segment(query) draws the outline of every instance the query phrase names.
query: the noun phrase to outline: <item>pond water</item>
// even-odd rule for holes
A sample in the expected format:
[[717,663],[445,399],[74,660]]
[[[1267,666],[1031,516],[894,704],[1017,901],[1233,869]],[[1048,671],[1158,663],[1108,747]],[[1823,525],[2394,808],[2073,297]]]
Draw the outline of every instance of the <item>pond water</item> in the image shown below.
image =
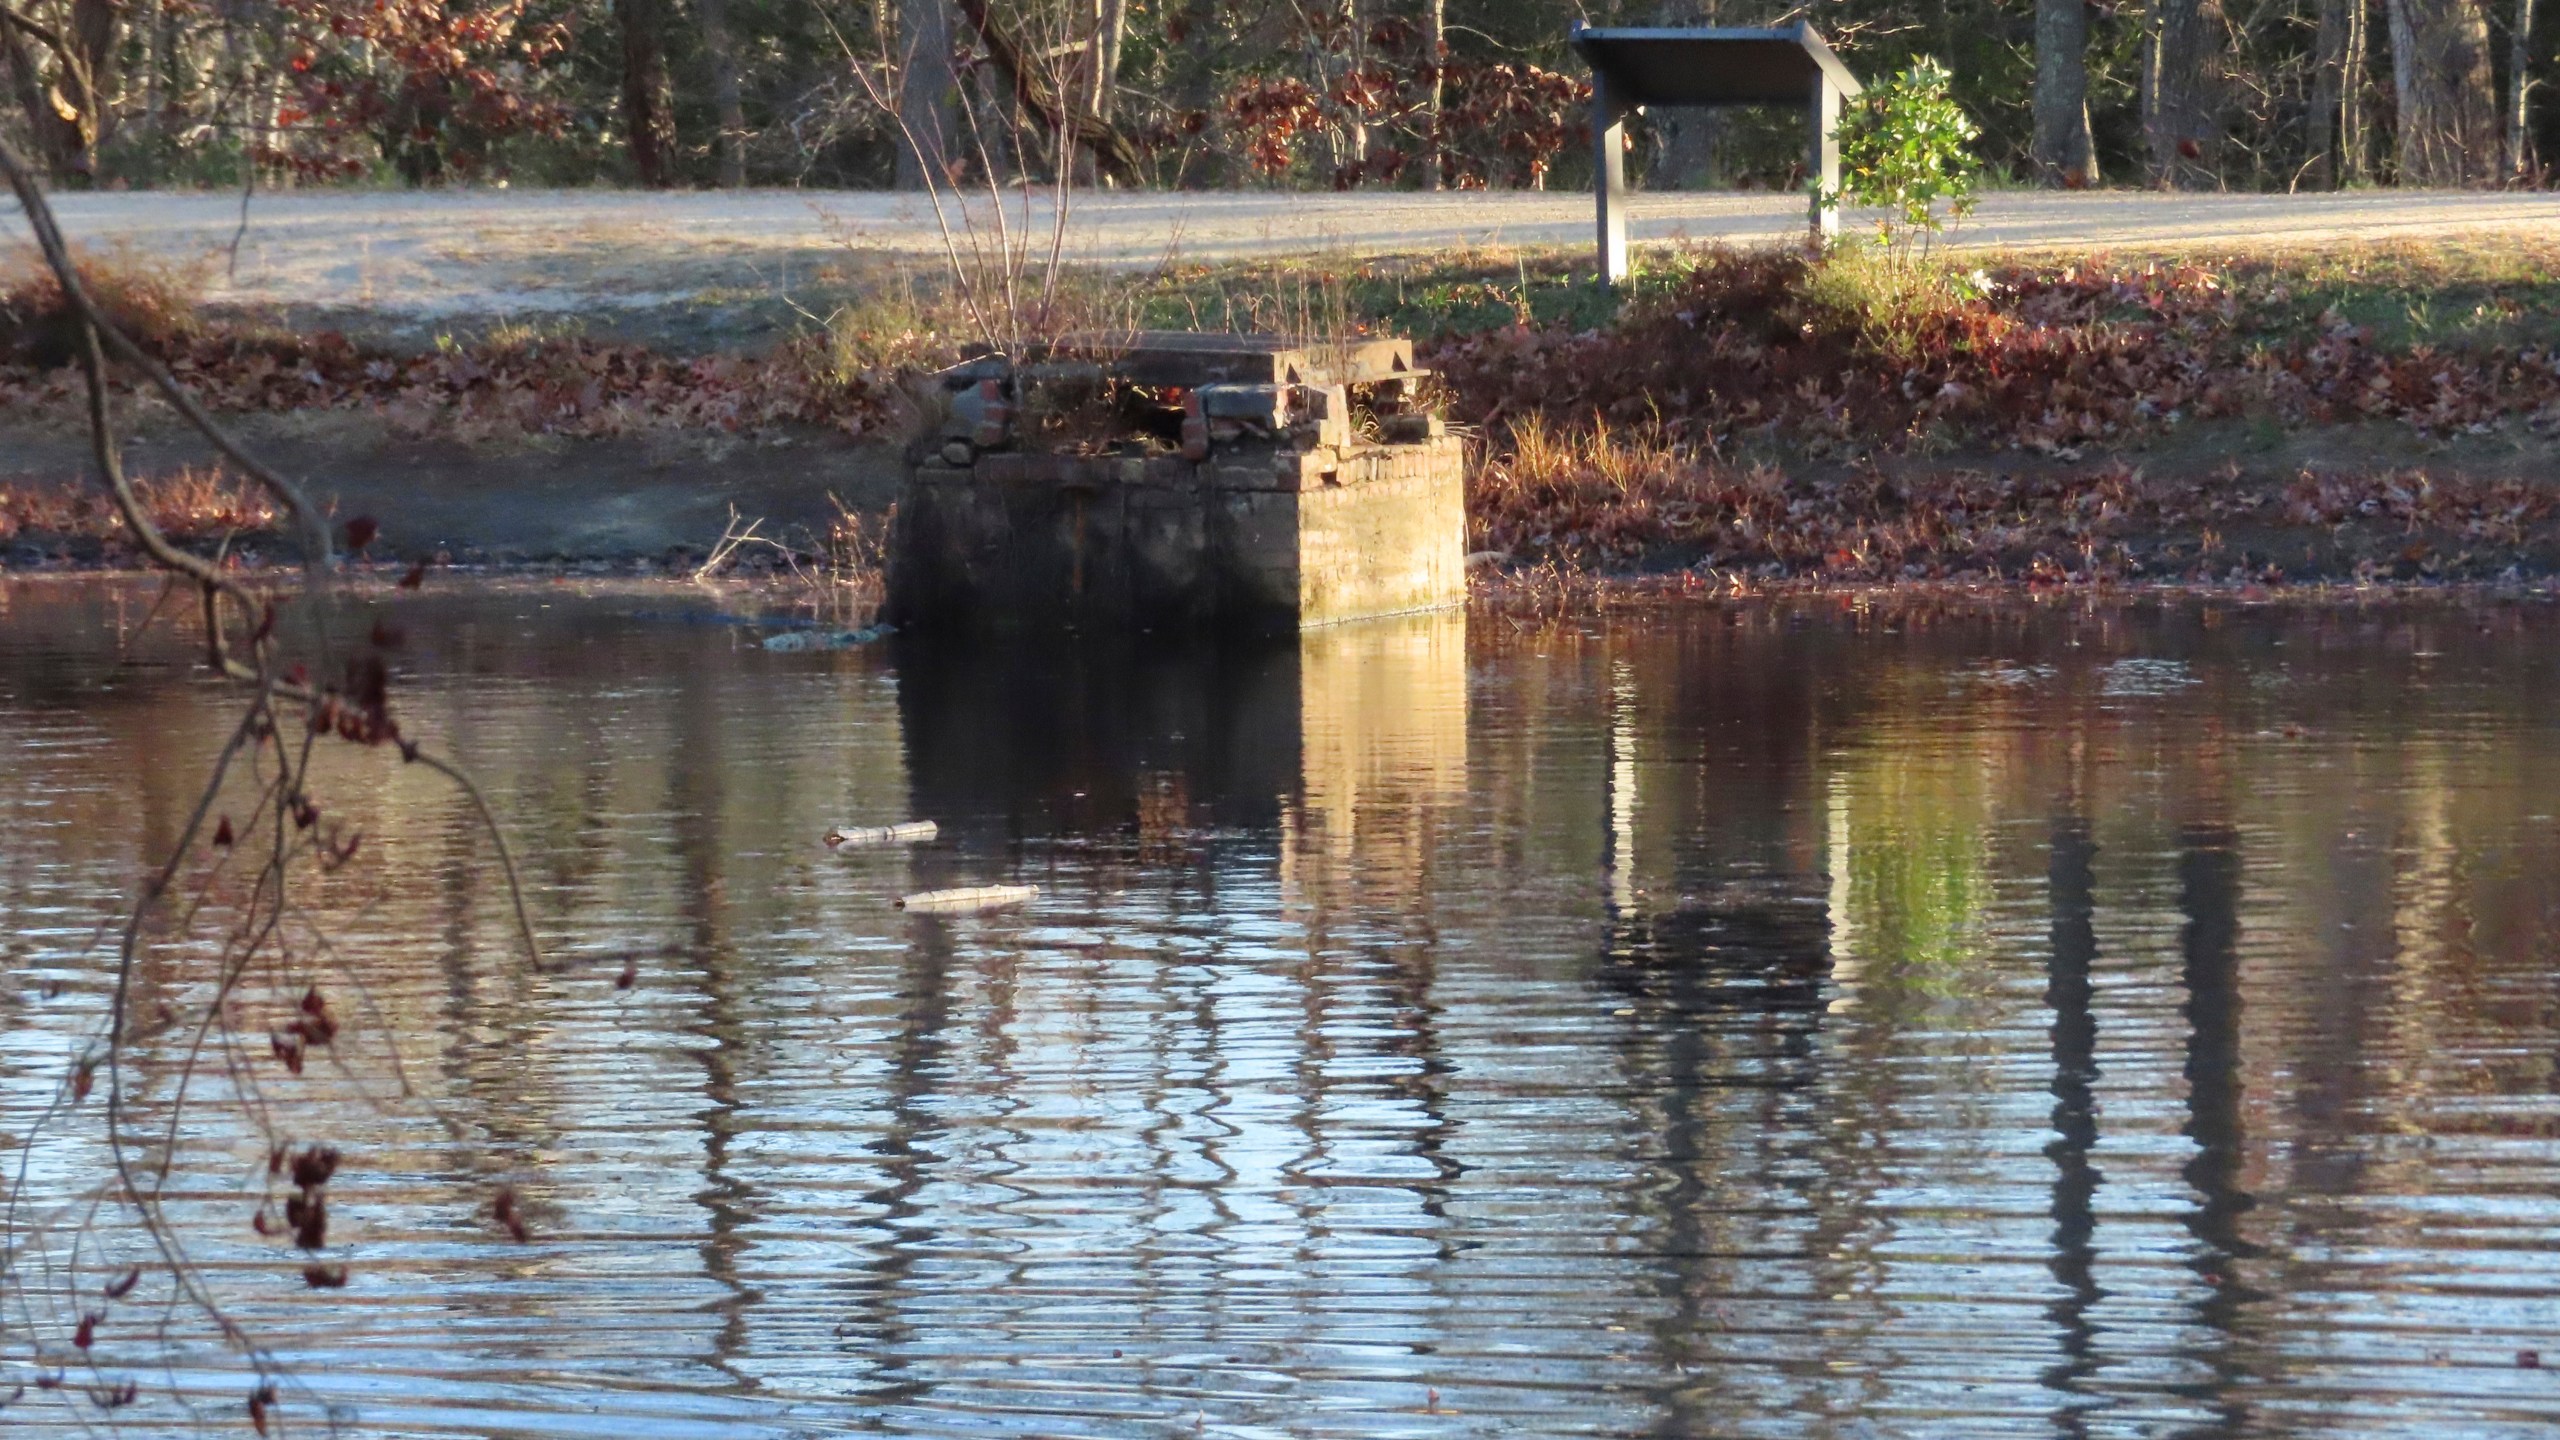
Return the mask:
[[[403,600],[399,714],[467,759],[505,822],[557,971],[525,964],[465,801],[384,753],[332,750],[329,793],[367,832],[364,862],[331,879],[317,919],[372,987],[349,1054],[400,1053],[419,1101],[364,1100],[325,1067],[260,1083],[345,1150],[330,1238],[349,1285],[305,1291],[300,1257],[249,1232],[259,1154],[235,1110],[208,1099],[190,1133],[212,1172],[172,1203],[234,1311],[295,1370],[287,1405],[348,1405],[354,1433],[503,1435],[1960,1436],[2550,1435],[2560,1415],[2560,635],[2548,604],[1807,600],[1544,623],[1480,613],[1334,629],[1277,647],[927,646],[773,655],[737,629],[663,619],[699,599],[526,585]],[[0,590],[0,1132],[28,1134],[105,1003],[99,927],[184,823],[226,703],[167,637],[131,639],[149,590],[25,582]],[[134,1427],[173,1429],[172,1382],[236,1426],[240,1390],[215,1353],[108,1323],[94,1353],[143,1382]],[[891,907],[914,889],[1002,881],[1043,887],[1025,909],[943,920]],[[919,816],[942,822],[934,845],[836,856],[824,831]],[[58,1120],[32,1154],[32,1189],[72,1184],[85,1153]],[[486,1219],[493,1179],[525,1197],[522,1244]],[[99,1418],[30,1391],[28,1434]],[[16,1379],[43,1298],[3,1320]]]

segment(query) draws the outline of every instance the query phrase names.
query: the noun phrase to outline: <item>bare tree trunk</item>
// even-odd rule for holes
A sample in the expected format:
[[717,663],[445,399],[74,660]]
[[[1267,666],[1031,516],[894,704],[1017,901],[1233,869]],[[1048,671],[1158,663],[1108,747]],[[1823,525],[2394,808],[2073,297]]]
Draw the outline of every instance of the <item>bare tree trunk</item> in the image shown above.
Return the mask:
[[2396,149],[2399,184],[2451,187],[2489,179],[2497,173],[2499,132],[2486,17],[2479,0],[2388,0],[2398,98]]
[[[1185,130],[1195,135],[1197,143],[1185,149],[1185,172],[1175,183],[1213,187],[1227,182],[1234,175],[1230,157],[1220,142],[1219,67],[1221,48],[1218,40],[1219,0],[1189,0],[1176,12],[1177,40],[1183,57],[1181,78],[1176,87]],[[1189,161],[1196,156],[1203,163],[1197,176],[1187,173]]]
[[[115,118],[116,65],[121,45],[121,0],[75,0],[66,25],[56,29],[0,2],[0,70],[18,102],[45,168],[61,180],[94,179],[99,145],[111,134]],[[38,51],[52,56],[55,79],[48,81]]]
[[2341,88],[2339,100],[2339,145],[2343,163],[2341,183],[2364,182],[2372,174],[2371,48],[2371,0],[2348,0],[2341,66]]
[[2365,148],[2363,100],[2366,88],[2367,41],[2365,32],[2369,0],[2322,0],[2318,19],[2313,96],[2307,121],[2309,157],[2318,183],[2331,188],[2364,179]]
[[157,98],[150,115],[153,137],[166,152],[176,140],[181,109],[202,78],[196,72],[196,62],[182,50],[179,19],[168,4],[155,2],[150,51]]
[[[1080,17],[1076,9],[1068,10],[1068,33],[1055,41],[1062,49],[1071,43],[1074,24],[1079,17],[1086,26],[1073,63],[1061,66],[1058,77],[1062,105],[1073,115],[1099,120],[1103,111],[1099,83],[1103,0],[1082,0]],[[1101,183],[1097,159],[1086,149],[1071,146],[1067,152],[1072,186],[1095,189]]]
[[2204,188],[2217,183],[2216,156],[2220,134],[2220,92],[2223,66],[2221,0],[2156,0],[2152,12],[2143,88],[2143,120],[2151,184],[2161,188]]
[[945,0],[899,0],[898,75],[900,119],[907,136],[899,151],[895,184],[900,190],[922,190],[948,176],[954,142],[956,78],[953,74],[950,13]]
[[977,66],[961,79],[961,116],[959,133],[972,137],[981,152],[989,180],[1008,184],[1029,174],[1034,157],[1027,151],[1026,138],[1036,133],[1034,119],[1026,112],[994,66]]
[[735,51],[727,20],[727,0],[694,0],[703,32],[719,132],[716,145],[717,181],[722,188],[735,189],[745,185],[745,149],[747,137]]
[[1098,27],[1099,59],[1094,98],[1094,115],[1108,121],[1113,115],[1120,76],[1127,19],[1126,0],[1102,0]]
[[[1084,62],[1078,77],[1086,87],[1083,97],[1070,97],[1070,102],[1098,122],[1108,122],[1114,109],[1122,44],[1126,28],[1126,0],[1093,0],[1090,13],[1091,33],[1083,48]],[[1075,176],[1078,185],[1098,186],[1107,182],[1091,150],[1080,148],[1076,151]]]
[[[268,10],[263,41],[264,64],[256,64],[257,47],[251,47],[253,69],[245,73],[256,78],[253,95],[244,83],[244,102],[251,106],[246,129],[250,137],[245,184],[254,188],[262,166],[271,166],[276,158],[276,136],[285,73],[283,39],[287,14],[280,5]],[[280,172],[276,178],[280,184],[291,184],[290,172]]]
[[36,160],[48,174],[59,180],[67,173],[72,152],[66,144],[67,129],[46,94],[40,69],[26,35],[11,25],[0,23],[0,72],[25,119],[36,151]]
[[155,140],[161,138],[163,130],[160,119],[165,103],[163,80],[166,61],[164,19],[165,10],[160,0],[145,0],[138,23],[142,44],[143,93],[142,111],[146,133]]
[[[1654,116],[1654,126],[1661,140],[1648,183],[1659,189],[1715,188],[1722,183],[1722,114],[1718,110],[1702,107],[1674,107]],[[1720,22],[1721,0],[1674,0],[1656,7],[1654,23],[1664,26],[1714,26]]]
[[1073,174],[1073,154],[1090,152],[1096,169],[1124,183],[1137,184],[1141,178],[1136,144],[1111,124],[1092,115],[1076,91],[1082,77],[1074,69],[1050,63],[1056,52],[1025,40],[1008,29],[985,0],[958,0],[958,9],[985,50],[987,66],[1001,78],[1025,116],[1036,121],[1059,144],[1059,169]]
[[[2416,44],[2403,0],[2383,0],[2391,53],[2393,78],[2395,141],[2406,128],[2413,89],[2418,83],[2412,72]],[[2402,160],[2395,154],[2395,179],[2405,183],[2405,176],[2397,173]]]
[[72,36],[78,55],[77,89],[65,86],[81,113],[76,121],[81,137],[81,170],[94,175],[99,147],[114,134],[117,100],[120,93],[118,63],[122,49],[123,0],[75,0],[71,10]]
[[2041,181],[2074,189],[2095,186],[2100,180],[2087,104],[2088,15],[2084,0],[2037,0],[2035,34],[2037,69],[2034,93],[2034,158]]
[[1662,141],[1649,183],[1660,189],[1715,189],[1724,184],[1721,110],[1704,107],[1678,107],[1659,114],[1654,120]]
[[661,189],[671,184],[675,145],[669,80],[665,58],[664,33],[666,18],[663,0],[614,0],[614,12],[619,26],[622,56],[621,103],[627,146],[640,185]]
[[[1446,0],[1425,0],[1421,44],[1428,76],[1422,120],[1424,128],[1422,156],[1424,171],[1423,188],[1433,192],[1445,188],[1443,137],[1441,123],[1444,94],[1443,67],[1446,56]],[[2531,0],[2519,0],[2519,4],[2529,4]]]
[[2507,173],[2512,179],[2531,180],[2538,168],[2530,128],[2530,100],[2534,83],[2531,73],[2531,42],[2535,16],[2535,0],[2517,0],[2510,35],[2509,90],[2507,125]]
[[2313,52],[2311,97],[2305,119],[2305,165],[2302,173],[2320,188],[2334,188],[2339,184],[2342,168],[2337,152],[2343,72],[2341,62],[2345,0],[2320,0]]
[[[1366,182],[1370,146],[1366,106],[1356,102],[1346,109],[1348,162],[1362,183]],[[1344,0],[1349,36],[1345,60],[1346,71],[1355,75],[1365,68],[1367,57],[1367,20],[1362,0]]]

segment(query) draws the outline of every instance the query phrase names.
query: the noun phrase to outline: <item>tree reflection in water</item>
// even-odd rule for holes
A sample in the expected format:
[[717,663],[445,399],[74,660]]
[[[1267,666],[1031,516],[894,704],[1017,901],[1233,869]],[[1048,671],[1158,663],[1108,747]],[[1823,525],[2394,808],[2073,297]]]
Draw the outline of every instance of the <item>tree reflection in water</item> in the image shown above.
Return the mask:
[[[390,888],[345,933],[432,939],[377,989],[461,1135],[349,1114],[375,1183],[340,1219],[374,1283],[278,1311],[328,1319],[296,1361],[388,1428],[480,1434],[539,1427],[630,1434],[1262,1429],[1304,1434],[2420,1434],[2560,1421],[2560,1390],[2513,1363],[2560,1307],[2560,1086],[2548,895],[2560,873],[2553,639],[2514,607],[1769,603],[1539,625],[1483,614],[1329,632],[1275,647],[1137,642],[772,656],[710,628],[635,621],[631,598],[541,589],[409,601],[418,725],[464,734],[526,845],[544,927],[595,971],[516,972],[451,801],[394,778],[364,802]],[[140,861],[129,816],[164,813],[158,736],[189,733],[190,687],[114,658],[111,591],[60,586],[0,628],[0,733],[20,780],[0,797],[7,954],[0,1129],[45,1103],[93,967],[79,937]],[[525,1246],[453,1235],[457,1197],[495,1170],[516,1180],[537,1223]],[[912,888],[1016,879],[1045,893],[1006,915],[911,920],[887,904]],[[938,819],[945,838],[915,851],[827,854],[828,825]]]

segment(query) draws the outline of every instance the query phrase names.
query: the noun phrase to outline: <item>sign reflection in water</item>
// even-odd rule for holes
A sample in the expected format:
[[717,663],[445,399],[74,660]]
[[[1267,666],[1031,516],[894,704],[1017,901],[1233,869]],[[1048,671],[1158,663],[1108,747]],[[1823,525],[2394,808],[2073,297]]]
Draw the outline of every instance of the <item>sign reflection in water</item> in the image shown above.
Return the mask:
[[[2560,1329],[2560,1023],[2548,898],[2560,874],[2551,628],[2522,608],[1734,607],[1550,627],[1479,615],[1325,631],[1277,648],[1079,647],[774,657],[712,629],[631,620],[652,602],[537,591],[415,602],[410,723],[462,741],[521,838],[546,929],[593,970],[524,974],[452,798],[394,770],[348,769],[380,848],[381,904],[340,916],[419,1075],[466,1130],[347,1105],[346,1291],[311,1298],[210,1199],[204,1213],[243,1310],[372,1428],[465,1433],[1053,1433],[1975,1435],[2524,1433],[2560,1420],[2560,1383],[2515,1361]],[[13,760],[0,839],[9,949],[0,1127],[22,1135],[99,993],[86,930],[164,838],[204,695],[169,672],[118,666],[98,589],[16,588],[0,631],[0,740]],[[897,916],[887,898],[915,887],[1023,879],[1045,888],[1025,913],[950,921]],[[915,852],[824,853],[829,824],[937,818],[945,840]],[[487,1174],[522,1175],[535,1237],[519,1248],[471,1220]]]

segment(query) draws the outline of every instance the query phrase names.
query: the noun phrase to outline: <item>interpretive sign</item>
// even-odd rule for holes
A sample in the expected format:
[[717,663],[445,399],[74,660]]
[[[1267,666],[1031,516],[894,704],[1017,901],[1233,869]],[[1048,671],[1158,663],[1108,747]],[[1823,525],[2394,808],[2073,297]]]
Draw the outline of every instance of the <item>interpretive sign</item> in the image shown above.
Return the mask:
[[1577,24],[1569,39],[1593,71],[1592,118],[1601,275],[1606,284],[1620,285],[1628,274],[1626,227],[1625,123],[1632,115],[1659,106],[1802,105],[1808,119],[1807,179],[1818,182],[1812,197],[1812,226],[1817,237],[1837,233],[1837,209],[1825,201],[1838,187],[1839,159],[1834,133],[1842,104],[1864,88],[1809,24],[1780,28],[1594,28]]

